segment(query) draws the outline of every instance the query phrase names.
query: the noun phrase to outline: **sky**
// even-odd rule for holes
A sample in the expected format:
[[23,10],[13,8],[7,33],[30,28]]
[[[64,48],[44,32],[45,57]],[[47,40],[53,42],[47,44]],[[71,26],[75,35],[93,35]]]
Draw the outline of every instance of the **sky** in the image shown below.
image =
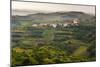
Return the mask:
[[91,6],[81,5],[73,5],[69,4],[71,5],[67,4],[58,4],[46,3],[32,2],[28,2],[16,1],[12,1],[12,15],[25,15],[39,13],[45,13],[58,12],[64,12],[75,11],[82,12],[90,14],[95,14],[95,6]]

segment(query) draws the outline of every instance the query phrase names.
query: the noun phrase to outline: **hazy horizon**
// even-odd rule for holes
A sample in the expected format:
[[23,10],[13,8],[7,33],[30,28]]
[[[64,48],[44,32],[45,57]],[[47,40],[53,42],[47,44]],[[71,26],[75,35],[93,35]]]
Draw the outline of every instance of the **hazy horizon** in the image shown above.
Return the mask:
[[44,3],[28,2],[13,1],[12,1],[12,15],[25,15],[39,13],[46,13],[59,12],[68,12],[73,11],[82,12],[95,15],[95,6],[91,6],[81,5],[71,5],[67,4],[69,5],[65,4],[67,5],[63,4],[58,4]]

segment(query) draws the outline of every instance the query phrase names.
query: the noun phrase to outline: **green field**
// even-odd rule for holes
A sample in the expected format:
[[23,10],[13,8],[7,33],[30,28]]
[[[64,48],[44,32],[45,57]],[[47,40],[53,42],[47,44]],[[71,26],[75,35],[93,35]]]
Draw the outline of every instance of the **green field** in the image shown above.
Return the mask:
[[[32,24],[37,23],[47,23],[50,21],[36,21],[32,20],[26,21],[19,20],[13,21],[16,23],[12,23],[11,30],[11,42],[12,62],[11,60],[12,66],[23,65],[30,65],[47,64],[65,63],[77,62],[81,62],[94,61],[96,60],[96,46],[95,48],[96,42],[96,29],[95,31],[96,25],[95,27],[96,22],[94,20],[96,19],[94,18],[95,19],[84,20],[84,21],[80,19],[80,22],[78,26],[72,25],[66,27],[60,26],[59,26],[55,28],[47,26],[48,27],[33,27]],[[61,24],[63,22],[62,20]],[[56,22],[57,24],[57,21]]]

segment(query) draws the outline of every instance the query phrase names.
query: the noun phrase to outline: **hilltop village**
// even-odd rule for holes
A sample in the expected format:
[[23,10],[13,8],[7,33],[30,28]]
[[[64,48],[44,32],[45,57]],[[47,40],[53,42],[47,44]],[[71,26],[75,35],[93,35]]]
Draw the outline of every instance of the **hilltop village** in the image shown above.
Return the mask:
[[66,27],[72,25],[76,25],[77,27],[80,22],[79,19],[75,18],[76,19],[67,20],[62,23],[35,23],[31,26],[34,27],[51,27],[56,28],[58,26]]

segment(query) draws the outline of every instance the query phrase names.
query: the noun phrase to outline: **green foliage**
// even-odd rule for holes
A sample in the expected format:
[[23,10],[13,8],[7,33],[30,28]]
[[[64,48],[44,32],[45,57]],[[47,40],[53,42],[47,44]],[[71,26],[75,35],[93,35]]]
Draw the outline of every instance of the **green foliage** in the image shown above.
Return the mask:
[[[11,29],[12,35],[12,54],[12,67],[19,65],[23,65],[40,64],[48,64],[61,63],[78,62],[91,61],[95,61],[96,59],[96,39],[95,22],[95,18],[93,17],[88,16],[88,18],[82,19],[84,18],[79,18],[80,20],[80,22],[78,26],[74,26],[74,25],[66,27],[58,26],[56,27],[58,28],[44,27],[38,27],[36,28],[32,27],[32,24],[35,23],[48,23],[52,21],[53,20],[48,21],[50,20],[43,21],[39,20],[23,21],[18,20],[15,22],[17,22],[14,26],[12,25],[13,28]],[[64,21],[53,21],[57,23],[63,22]]]

